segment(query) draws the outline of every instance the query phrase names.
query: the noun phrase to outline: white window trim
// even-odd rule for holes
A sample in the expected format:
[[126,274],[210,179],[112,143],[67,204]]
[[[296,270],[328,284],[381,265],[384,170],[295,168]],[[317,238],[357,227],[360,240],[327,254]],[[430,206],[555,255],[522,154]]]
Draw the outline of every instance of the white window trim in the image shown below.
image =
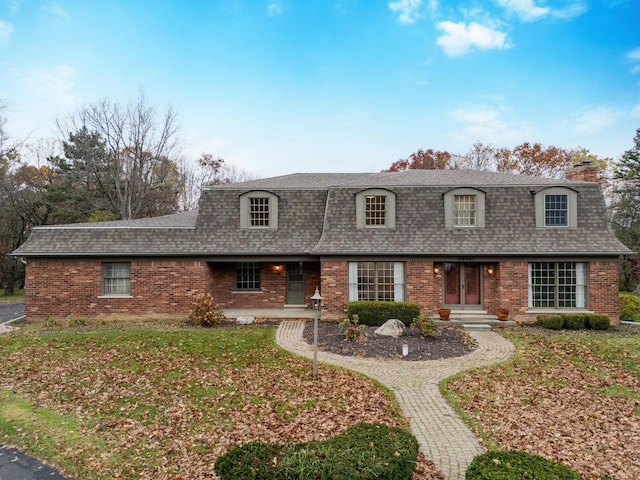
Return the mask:
[[[465,188],[456,188],[445,193],[444,196],[445,222],[445,228],[450,229],[478,229],[485,228],[485,192],[471,187],[467,187]],[[459,195],[468,195],[475,196],[476,221],[476,225],[455,225],[454,214],[454,198]]]
[[[394,302],[402,302],[406,301],[406,289],[405,266],[404,262],[392,262],[394,269]],[[348,262],[348,301],[358,301],[358,261]],[[374,260],[375,262],[379,262],[378,260]]]
[[[268,191],[256,190],[254,191],[246,192],[240,196],[240,229],[261,230],[278,230],[278,196]],[[251,226],[250,207],[250,198],[269,198],[269,226]]]
[[[575,190],[565,187],[547,187],[534,193],[536,228],[543,228],[554,229],[561,228],[577,228],[577,193]],[[567,195],[567,225],[553,225],[547,226],[545,223],[545,199],[547,195]]]
[[[384,189],[367,189],[356,194],[356,229],[395,229],[396,223],[396,195],[394,192]],[[385,225],[366,225],[366,196],[381,196],[385,197]]]
[[[587,304],[588,294],[587,263],[581,262],[547,262],[553,264],[557,275],[558,263],[575,263],[576,267],[576,307],[533,307],[532,265],[533,261],[528,263],[528,280],[527,278],[528,296],[527,311],[538,313],[571,312],[589,312]],[[556,275],[556,290],[558,280]],[[556,296],[556,306],[558,302],[558,298]]]

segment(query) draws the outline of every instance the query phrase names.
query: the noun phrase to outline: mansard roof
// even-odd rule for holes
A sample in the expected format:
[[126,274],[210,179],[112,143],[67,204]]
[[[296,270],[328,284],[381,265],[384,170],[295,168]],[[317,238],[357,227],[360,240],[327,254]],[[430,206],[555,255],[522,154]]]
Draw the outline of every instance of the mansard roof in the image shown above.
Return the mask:
[[[560,256],[609,256],[631,253],[609,231],[603,197],[599,185],[594,183],[463,170],[411,170],[402,172],[364,173],[299,173],[245,182],[209,186],[203,189],[198,211],[147,219],[38,227],[14,255],[29,257],[76,257],[191,256],[209,258],[263,256],[374,256],[378,255],[397,256]],[[578,228],[535,228],[534,193],[553,186],[564,186],[578,192]],[[456,187],[471,187],[485,191],[485,229],[445,229],[443,195]],[[396,194],[395,229],[356,229],[355,195],[366,188],[384,188]],[[269,191],[278,197],[278,228],[273,230],[244,229],[240,227],[240,197],[245,193],[259,190]]]

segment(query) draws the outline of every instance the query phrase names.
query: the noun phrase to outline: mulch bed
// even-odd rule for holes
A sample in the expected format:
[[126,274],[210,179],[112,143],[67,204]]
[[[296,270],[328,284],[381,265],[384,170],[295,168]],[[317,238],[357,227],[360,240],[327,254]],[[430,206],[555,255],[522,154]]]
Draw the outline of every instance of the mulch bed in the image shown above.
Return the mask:
[[[346,356],[360,356],[369,358],[398,359],[409,361],[434,360],[462,356],[474,351],[478,347],[471,337],[461,329],[454,327],[437,327],[435,336],[428,338],[422,337],[417,329],[407,327],[403,336],[397,338],[393,337],[375,335],[376,327],[363,326],[363,335],[355,341],[346,340],[342,331],[336,322],[319,322],[318,333],[318,349],[324,351]],[[313,320],[305,325],[303,336],[307,343],[313,344]],[[407,343],[409,352],[407,356],[402,355],[402,345]]]

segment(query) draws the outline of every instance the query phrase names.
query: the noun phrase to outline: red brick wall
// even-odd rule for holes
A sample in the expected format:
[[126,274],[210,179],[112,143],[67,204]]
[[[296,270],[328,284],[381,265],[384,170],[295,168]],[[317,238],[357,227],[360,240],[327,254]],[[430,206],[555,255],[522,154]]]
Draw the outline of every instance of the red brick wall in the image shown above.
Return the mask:
[[326,319],[341,319],[344,315],[346,311],[348,303],[348,279],[347,262],[343,261],[322,261],[320,270],[321,274],[321,287],[320,292],[323,298],[322,303],[322,316]]
[[611,261],[598,261],[592,262],[589,266],[589,308],[595,312],[608,315],[612,325],[618,325],[620,321],[620,316],[618,300],[618,266],[617,262]]
[[81,317],[92,318],[115,314],[125,316],[176,314],[187,315],[195,296],[207,292],[208,276],[206,262],[186,260],[132,260],[130,269],[131,297],[124,298],[110,297],[102,297],[102,262],[97,260],[29,260],[26,267],[26,294],[25,298],[27,321],[38,321],[48,317],[63,318],[73,315]]

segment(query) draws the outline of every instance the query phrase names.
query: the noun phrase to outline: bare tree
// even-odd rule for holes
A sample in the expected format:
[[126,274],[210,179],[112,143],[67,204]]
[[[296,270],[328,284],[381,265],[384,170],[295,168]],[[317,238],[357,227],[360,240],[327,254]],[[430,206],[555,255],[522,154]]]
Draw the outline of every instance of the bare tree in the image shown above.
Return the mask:
[[[74,135],[82,134],[86,137],[94,136],[92,148],[94,153],[99,149],[99,155],[83,158],[84,165],[103,197],[107,199],[116,218],[127,219],[156,214],[169,213],[178,209],[179,194],[182,188],[177,169],[182,157],[178,136],[176,112],[169,106],[159,119],[155,107],[149,104],[144,94],[140,93],[137,99],[125,105],[106,99],[83,107],[57,123],[63,137],[69,136],[70,140],[67,145],[78,140]],[[165,211],[154,211],[152,205],[165,205]]]

